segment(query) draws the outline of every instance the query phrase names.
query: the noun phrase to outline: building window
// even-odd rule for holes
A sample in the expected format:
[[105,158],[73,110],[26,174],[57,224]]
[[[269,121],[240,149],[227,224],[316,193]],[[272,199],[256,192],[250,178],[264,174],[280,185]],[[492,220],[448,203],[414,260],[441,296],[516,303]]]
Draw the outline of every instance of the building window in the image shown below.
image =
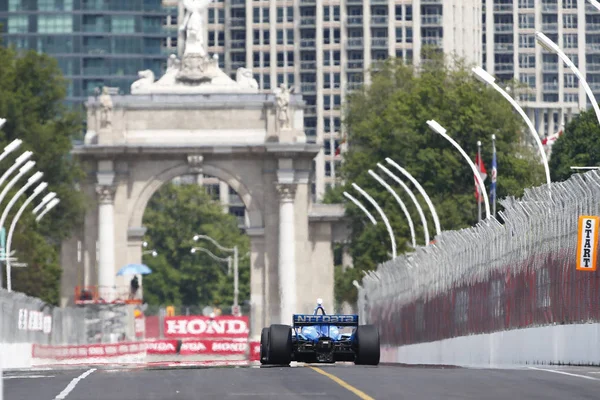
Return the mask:
[[8,33],[28,33],[28,16],[22,15],[18,15],[16,16],[9,16],[8,23]]
[[533,29],[535,26],[535,15],[533,14],[519,14],[519,27],[522,29]]
[[519,64],[520,68],[535,68],[535,55],[533,54],[520,54],[519,57]]
[[133,16],[112,16],[112,28],[111,33],[135,33],[135,21]]
[[564,96],[564,101],[568,103],[570,102],[574,103],[578,103],[579,102],[579,98],[578,94],[574,93],[565,93]]
[[577,48],[578,46],[578,35],[576,34],[564,34],[563,37],[563,47],[566,48]]
[[530,34],[520,34],[519,37],[519,48],[534,48],[535,46],[535,36]]
[[73,21],[72,16],[68,15],[40,15],[38,21],[38,33],[69,33],[73,31]]
[[521,83],[527,84],[529,87],[534,88],[535,86],[536,81],[536,77],[535,74],[521,74],[519,78]]
[[563,16],[563,20],[564,28],[577,28],[577,15],[575,14],[566,14],[564,15]]
[[577,81],[574,74],[564,74],[564,87],[567,88],[576,88],[577,86]]

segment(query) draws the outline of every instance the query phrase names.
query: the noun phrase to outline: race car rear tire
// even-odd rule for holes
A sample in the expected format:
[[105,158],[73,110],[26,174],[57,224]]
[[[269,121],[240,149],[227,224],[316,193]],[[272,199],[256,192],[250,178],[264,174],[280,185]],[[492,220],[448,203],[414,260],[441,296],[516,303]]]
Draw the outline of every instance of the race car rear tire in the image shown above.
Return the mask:
[[268,352],[269,340],[270,328],[265,327],[264,329],[263,327],[261,334],[260,355],[260,360],[261,364],[268,364],[269,362]]
[[269,334],[268,357],[269,364],[284,365],[289,365],[292,357],[292,331],[290,326],[286,325],[271,325]]
[[373,325],[362,325],[357,328],[355,335],[355,350],[356,352],[355,365],[378,365],[380,360],[380,341],[378,329]]

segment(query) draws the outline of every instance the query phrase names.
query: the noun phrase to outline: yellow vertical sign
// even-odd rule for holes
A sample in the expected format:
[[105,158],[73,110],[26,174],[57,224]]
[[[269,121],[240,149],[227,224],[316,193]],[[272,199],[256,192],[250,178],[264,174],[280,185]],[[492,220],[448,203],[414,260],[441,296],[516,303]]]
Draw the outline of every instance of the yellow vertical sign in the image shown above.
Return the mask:
[[582,271],[596,271],[597,267],[597,251],[600,217],[596,216],[579,216],[578,231],[577,260],[576,269]]

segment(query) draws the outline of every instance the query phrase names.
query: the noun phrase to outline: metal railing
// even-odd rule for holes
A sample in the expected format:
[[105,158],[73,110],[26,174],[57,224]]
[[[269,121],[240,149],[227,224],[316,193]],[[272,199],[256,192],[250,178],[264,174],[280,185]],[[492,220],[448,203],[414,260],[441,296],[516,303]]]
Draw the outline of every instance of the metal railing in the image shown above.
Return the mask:
[[577,271],[575,267],[578,226],[578,217],[582,215],[600,215],[600,172],[591,171],[584,174],[578,174],[563,182],[527,189],[522,199],[508,198],[501,201],[504,211],[500,212],[498,220],[483,222],[474,227],[457,231],[447,231],[436,237],[436,243],[382,264],[363,278],[363,286],[359,289],[358,306],[362,318],[378,326],[384,344],[402,345],[446,339],[452,337],[553,324],[567,324],[600,321],[600,273]]

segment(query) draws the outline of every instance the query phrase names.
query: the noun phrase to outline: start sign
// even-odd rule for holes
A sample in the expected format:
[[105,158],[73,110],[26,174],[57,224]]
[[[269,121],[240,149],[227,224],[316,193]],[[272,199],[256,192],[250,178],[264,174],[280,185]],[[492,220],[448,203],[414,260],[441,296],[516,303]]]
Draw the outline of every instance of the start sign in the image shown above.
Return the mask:
[[596,271],[597,267],[597,250],[599,229],[600,217],[594,216],[579,216],[578,233],[577,258],[576,270],[584,271]]

